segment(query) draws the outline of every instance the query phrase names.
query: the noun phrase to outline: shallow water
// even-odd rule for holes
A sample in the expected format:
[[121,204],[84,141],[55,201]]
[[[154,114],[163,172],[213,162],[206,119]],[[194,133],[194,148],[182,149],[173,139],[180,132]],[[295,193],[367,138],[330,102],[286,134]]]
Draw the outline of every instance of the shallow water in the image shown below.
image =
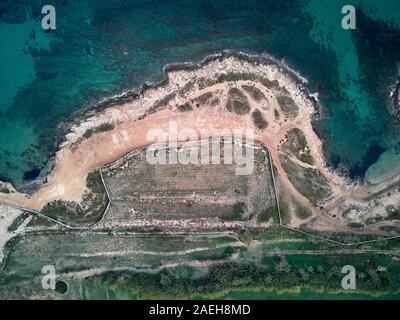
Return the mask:
[[54,149],[54,138],[57,123],[77,109],[105,97],[142,84],[146,81],[158,81],[161,77],[160,70],[165,63],[188,61],[199,62],[204,56],[226,49],[237,49],[252,53],[268,52],[287,61],[309,79],[311,91],[320,93],[320,98],[325,107],[322,119],[315,124],[327,141],[326,148],[333,166],[345,164],[353,176],[363,176],[368,168],[386,150],[395,150],[400,141],[399,128],[391,121],[385,104],[396,75],[396,63],[399,59],[400,37],[400,2],[393,0],[365,0],[358,11],[356,31],[342,30],[340,9],[346,1],[299,0],[295,1],[160,1],[123,1],[65,0],[53,1],[57,11],[57,29],[46,34],[41,28],[41,1],[18,1],[18,4],[3,0],[0,5],[0,39],[2,47],[0,58],[0,177],[21,186],[43,169],[49,155]]

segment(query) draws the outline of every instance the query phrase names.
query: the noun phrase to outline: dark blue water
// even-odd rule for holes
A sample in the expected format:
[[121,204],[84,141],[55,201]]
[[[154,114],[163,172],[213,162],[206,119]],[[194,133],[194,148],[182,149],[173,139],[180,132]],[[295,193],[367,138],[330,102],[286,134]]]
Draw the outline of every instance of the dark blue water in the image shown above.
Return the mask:
[[122,90],[138,86],[147,81],[158,81],[161,76],[160,70],[166,63],[186,61],[199,61],[205,56],[226,49],[236,49],[252,53],[268,52],[287,61],[309,79],[311,91],[319,91],[321,102],[325,105],[324,117],[315,124],[326,140],[326,148],[333,165],[345,164],[349,169],[350,174],[362,176],[370,165],[377,160],[381,153],[399,142],[399,131],[387,111],[387,98],[397,73],[396,64],[399,60],[399,1],[363,1],[357,16],[357,30],[351,31],[341,29],[341,7],[346,1],[287,0],[255,1],[126,1],[65,0],[52,2],[57,12],[57,29],[47,33],[41,29],[42,1],[4,1],[0,2],[0,41],[2,49],[0,56],[0,177],[12,181],[19,186],[43,174],[49,156],[54,150],[56,124],[79,108]]

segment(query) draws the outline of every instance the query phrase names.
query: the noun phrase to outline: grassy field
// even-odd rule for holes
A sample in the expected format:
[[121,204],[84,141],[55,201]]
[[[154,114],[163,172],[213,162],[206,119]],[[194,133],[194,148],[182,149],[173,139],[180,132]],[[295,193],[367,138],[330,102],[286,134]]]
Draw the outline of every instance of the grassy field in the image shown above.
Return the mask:
[[[33,233],[14,241],[4,268],[0,274],[0,297],[10,297],[14,293],[24,297],[43,297],[49,295],[60,298],[99,299],[150,299],[161,298],[184,299],[210,299],[214,298],[237,299],[393,299],[399,298],[400,282],[400,264],[397,250],[400,244],[397,240],[351,247],[336,245],[279,227],[269,229],[257,228],[240,232],[236,236],[223,233],[219,235],[213,233],[193,235],[146,235],[122,233],[118,234],[90,233],[58,231],[47,234]],[[40,286],[41,269],[46,264],[55,265],[60,281],[58,292],[43,292]],[[341,287],[341,268],[348,264],[353,265],[357,272],[357,291],[344,291]],[[84,278],[70,276],[94,268],[105,270],[99,275],[89,275]]]
[[[211,266],[206,272],[192,267],[181,267],[174,269],[167,269],[155,274],[131,273],[110,273],[89,278],[80,283],[86,295],[82,298],[107,297],[110,293],[122,291],[128,299],[212,299],[216,298],[221,299],[399,299],[399,273],[400,264],[390,257],[379,255],[364,254],[356,255],[349,254],[333,255],[296,255],[277,255],[264,260],[264,266],[248,263],[228,263]],[[341,267],[350,262],[355,265],[357,272],[357,289],[348,291],[341,288]],[[387,271],[377,271],[378,265],[384,265],[388,267]]]

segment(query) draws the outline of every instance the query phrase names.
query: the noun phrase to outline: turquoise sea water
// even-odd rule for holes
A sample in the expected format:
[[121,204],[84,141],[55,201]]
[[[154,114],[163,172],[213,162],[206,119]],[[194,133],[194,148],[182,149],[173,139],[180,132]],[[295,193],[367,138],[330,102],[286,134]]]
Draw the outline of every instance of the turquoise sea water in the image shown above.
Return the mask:
[[43,1],[3,0],[0,7],[0,178],[10,180],[18,187],[36,177],[45,166],[49,155],[54,149],[56,124],[76,110],[99,99],[142,84],[146,81],[158,81],[161,77],[160,68],[167,63],[187,61],[197,62],[207,55],[226,49],[236,49],[252,53],[268,52],[287,61],[309,79],[311,91],[320,93],[320,99],[325,107],[322,118],[315,125],[326,140],[326,147],[332,166],[345,165],[353,176],[363,176],[370,165],[377,161],[380,155],[387,150],[396,153],[400,148],[400,130],[387,111],[387,99],[397,74],[396,64],[400,59],[400,2],[396,0],[375,0],[353,1],[357,7],[357,29],[353,31],[341,29],[341,7],[349,2],[342,0],[220,1],[188,0],[175,1],[113,0],[106,1],[84,0],[62,0],[52,1],[57,13],[57,29],[45,33],[41,27]]

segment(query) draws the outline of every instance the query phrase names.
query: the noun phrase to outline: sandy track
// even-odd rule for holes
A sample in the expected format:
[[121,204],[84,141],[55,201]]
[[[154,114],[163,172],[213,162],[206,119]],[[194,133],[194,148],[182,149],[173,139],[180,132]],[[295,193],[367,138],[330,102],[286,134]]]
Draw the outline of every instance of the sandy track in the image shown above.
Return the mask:
[[[255,131],[254,139],[267,147],[284,187],[299,201],[329,222],[336,229],[343,229],[343,225],[311,204],[291,183],[279,159],[279,149],[290,129],[297,128],[303,132],[314,161],[313,168],[319,170],[329,183],[334,195],[328,208],[332,208],[344,198],[360,195],[360,186],[350,185],[342,178],[328,169],[323,154],[321,141],[312,128],[311,119],[314,114],[314,106],[307,95],[292,78],[275,65],[264,65],[254,64],[235,58],[230,57],[220,61],[211,62],[195,70],[178,70],[168,74],[169,82],[164,86],[147,90],[140,98],[124,104],[111,107],[75,127],[67,137],[67,141],[56,155],[55,166],[46,184],[30,197],[20,193],[0,194],[0,201],[32,209],[40,210],[47,202],[59,200],[80,202],[85,192],[87,174],[92,171],[112,162],[134,150],[159,141],[147,136],[150,130],[160,130],[172,136],[177,135],[170,126],[171,122],[175,122],[180,132],[183,128],[194,130],[197,134],[176,139],[177,141],[198,140],[204,130],[209,132],[208,137],[220,136],[217,132],[225,131],[225,136],[233,136],[233,130],[245,132],[247,128]],[[284,113],[277,101],[274,91],[265,87],[256,81],[242,81],[219,83],[176,96],[165,108],[139,120],[155,103],[188,84],[189,81],[203,77],[214,77],[220,73],[225,73],[230,70],[256,74],[269,79],[278,81],[280,86],[286,89],[299,108],[299,114],[293,119],[285,118]],[[245,93],[252,110],[260,109],[269,125],[267,129],[261,130],[255,128],[250,115],[239,116],[226,110],[227,92],[231,86],[240,86],[244,84],[255,86],[266,96],[262,105],[251,99],[249,94]],[[217,92],[220,99],[220,105],[215,108],[201,107],[188,112],[175,111],[177,106],[192,100],[208,91]],[[85,140],[79,140],[86,130],[110,121],[115,124],[113,130],[95,134]],[[280,119],[276,119],[274,111],[279,113]],[[302,165],[301,161],[296,161],[296,165]],[[303,168],[308,165],[303,163]]]
[[[229,129],[233,128],[244,131],[253,125],[245,118],[226,112],[214,111],[207,108],[202,108],[187,113],[183,113],[167,109],[138,121],[127,122],[117,126],[111,131],[97,134],[77,145],[70,148],[64,148],[57,156],[55,169],[49,178],[49,182],[29,199],[22,196],[23,202],[19,204],[38,211],[48,202],[59,199],[80,202],[84,193],[86,184],[86,177],[88,173],[120,158],[131,151],[151,144],[158,141],[148,139],[147,135],[150,129],[163,130],[173,136],[175,132],[171,132],[170,123],[175,122],[179,131],[184,128],[198,132],[198,136],[187,137],[183,140],[177,137],[178,141],[196,140],[204,128],[210,132],[217,131],[233,132]],[[315,207],[293,186],[280,162],[277,150],[277,143],[291,126],[287,125],[275,134],[267,134],[259,130],[255,132],[255,141],[262,143],[270,150],[271,157],[280,176],[287,189],[304,205],[321,214],[321,210]],[[327,216],[331,223],[336,225],[337,221]]]

